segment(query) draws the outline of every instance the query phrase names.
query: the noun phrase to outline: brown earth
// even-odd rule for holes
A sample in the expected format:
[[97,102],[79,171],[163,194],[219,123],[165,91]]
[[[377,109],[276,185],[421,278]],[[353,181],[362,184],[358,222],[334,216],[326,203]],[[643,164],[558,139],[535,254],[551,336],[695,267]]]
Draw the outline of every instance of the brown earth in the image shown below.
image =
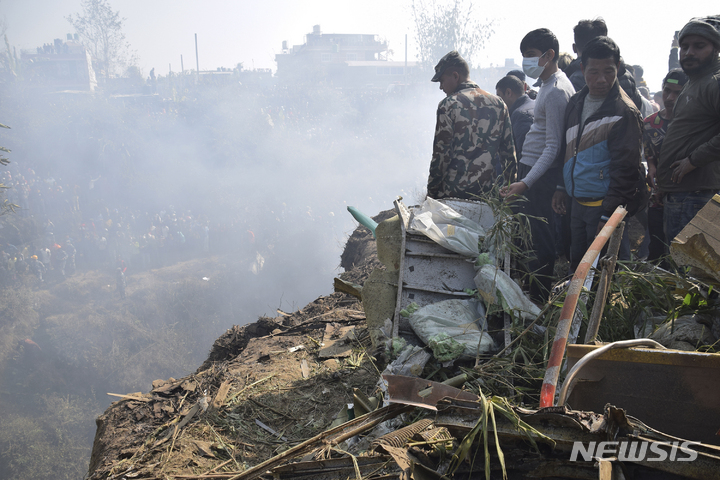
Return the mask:
[[[234,326],[216,340],[207,359],[195,373],[181,379],[156,380],[148,393],[131,393],[111,405],[98,419],[88,479],[115,478],[175,478],[179,475],[196,475],[210,472],[237,471],[259,463],[294,445],[327,429],[346,404],[353,402],[353,388],[369,395],[374,392],[380,367],[374,363],[360,300],[346,294],[336,293],[316,300],[298,311],[273,318],[264,317],[246,326]],[[342,257],[343,280],[361,284],[379,263],[372,234],[365,227],[358,227],[348,241]],[[328,341],[331,330],[346,326],[354,328],[345,357],[320,359],[319,353],[323,340]],[[393,213],[384,212],[375,219],[380,221]],[[205,412],[201,407],[205,401],[210,405]],[[275,434],[260,426],[257,421],[270,428]]]

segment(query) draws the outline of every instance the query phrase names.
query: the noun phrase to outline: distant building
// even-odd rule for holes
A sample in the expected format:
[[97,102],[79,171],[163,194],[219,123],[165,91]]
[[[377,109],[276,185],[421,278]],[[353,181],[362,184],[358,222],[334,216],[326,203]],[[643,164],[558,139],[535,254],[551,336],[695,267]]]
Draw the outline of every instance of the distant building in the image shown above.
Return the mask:
[[[507,75],[508,72],[514,70],[518,70],[522,71],[522,67],[515,64],[514,59],[507,58],[505,62],[504,66],[493,66],[485,68],[471,69],[470,75],[471,79],[477,83],[481,88],[493,94],[496,92],[495,86],[500,79]],[[531,87],[534,82],[532,78],[527,78],[526,80]]]
[[47,44],[37,48],[35,52],[22,52],[21,58],[23,78],[31,85],[50,91],[94,91],[97,86],[95,74],[92,65],[92,59],[89,52],[84,46],[77,42],[77,36],[73,39],[72,35],[68,33],[68,41],[64,42],[60,39],[55,39],[52,44]]
[[314,25],[312,33],[306,34],[306,43],[289,48],[287,42],[283,42],[283,53],[276,55],[277,71],[276,75],[280,83],[291,84],[325,83],[333,86],[345,88],[361,88],[386,89],[389,85],[407,83],[419,68],[417,62],[408,62],[405,69],[405,62],[388,62],[388,44],[380,39],[378,35],[370,34],[323,34],[319,25]]

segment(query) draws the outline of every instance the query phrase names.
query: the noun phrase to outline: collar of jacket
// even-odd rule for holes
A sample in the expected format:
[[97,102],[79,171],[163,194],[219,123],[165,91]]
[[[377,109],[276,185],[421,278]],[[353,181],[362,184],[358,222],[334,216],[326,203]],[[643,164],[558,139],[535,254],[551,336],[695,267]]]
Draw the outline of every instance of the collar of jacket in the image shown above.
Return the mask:
[[474,88],[481,88],[477,84],[471,81],[465,81],[467,82],[460,83],[456,89],[454,93],[458,93],[462,90]]
[[531,101],[528,95],[524,94],[518,98],[509,109],[509,113],[511,114],[520,107],[526,103],[526,102]]
[[577,58],[571,61],[571,62],[565,70],[564,73],[569,77],[575,72],[580,70],[581,68],[581,58]]

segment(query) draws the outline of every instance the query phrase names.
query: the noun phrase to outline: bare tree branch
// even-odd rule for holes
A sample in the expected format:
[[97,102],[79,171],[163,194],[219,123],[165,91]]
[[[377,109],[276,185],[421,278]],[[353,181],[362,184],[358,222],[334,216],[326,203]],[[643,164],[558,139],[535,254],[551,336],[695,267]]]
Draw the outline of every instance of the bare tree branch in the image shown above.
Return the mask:
[[420,60],[424,67],[432,68],[440,58],[450,51],[457,50],[473,68],[476,64],[476,60],[479,53],[484,47],[486,42],[493,33],[493,22],[486,19],[481,22],[475,12],[473,0],[452,0],[448,3],[435,0],[412,0],[412,10],[415,24],[416,36],[420,52]]
[[125,35],[122,30],[125,18],[120,17],[119,11],[113,11],[108,0],[82,0],[82,12],[65,18],[71,23],[82,40],[83,44],[90,50],[96,70],[100,76],[108,78],[122,72],[136,60],[135,56],[130,50],[130,45],[125,40]]

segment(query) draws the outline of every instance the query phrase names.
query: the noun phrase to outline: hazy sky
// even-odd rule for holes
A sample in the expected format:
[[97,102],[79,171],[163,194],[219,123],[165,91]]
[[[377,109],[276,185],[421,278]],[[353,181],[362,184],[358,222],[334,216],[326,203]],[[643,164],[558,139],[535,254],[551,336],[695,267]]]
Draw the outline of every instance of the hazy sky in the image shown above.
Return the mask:
[[[128,40],[140,57],[140,66],[147,75],[153,66],[158,74],[165,75],[171,63],[174,71],[180,71],[180,54],[189,69],[195,66],[194,33],[198,34],[200,66],[203,70],[221,66],[231,67],[243,61],[245,68],[275,68],[274,55],[280,51],[283,39],[292,44],[301,44],[313,25],[320,24],[324,33],[372,33],[387,38],[395,60],[403,60],[405,46],[404,37],[407,33],[410,61],[416,53],[410,0],[357,0],[268,0],[261,2],[206,0],[202,1],[162,0],[111,0],[111,5],[126,18],[125,30]],[[662,0],[651,2],[609,0],[597,2],[559,0],[551,4],[520,1],[514,3],[475,1],[477,16],[496,20],[495,32],[481,58],[481,65],[504,64],[504,58],[520,59],[519,43],[523,35],[534,28],[548,27],[559,37],[561,50],[572,52],[572,28],[579,19],[602,16],[609,26],[609,34],[620,46],[622,55],[629,64],[642,64],[651,90],[655,90],[667,70],[667,57],[673,32],[680,29],[691,17],[720,13],[717,1],[701,0],[688,3]],[[0,0],[0,15],[4,16],[10,44],[25,49],[30,49],[71,32],[71,27],[64,17],[80,10],[80,0]]]

